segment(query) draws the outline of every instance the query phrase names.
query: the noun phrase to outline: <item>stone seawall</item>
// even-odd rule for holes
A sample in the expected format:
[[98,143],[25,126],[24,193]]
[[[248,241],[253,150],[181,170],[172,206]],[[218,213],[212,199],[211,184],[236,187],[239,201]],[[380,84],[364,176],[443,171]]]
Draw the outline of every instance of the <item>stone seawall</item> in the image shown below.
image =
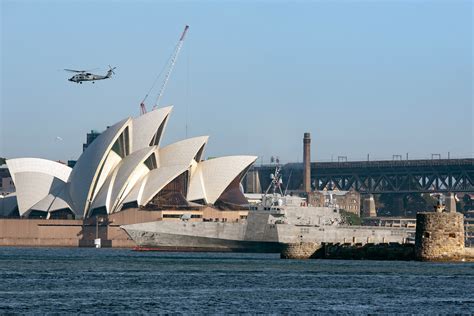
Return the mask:
[[389,243],[371,244],[341,244],[325,243],[321,244],[301,242],[303,243],[285,244],[280,257],[283,259],[334,259],[357,260],[401,260],[406,261],[415,259],[414,252],[414,244]]
[[318,250],[322,247],[320,243],[306,242],[302,242],[300,243],[284,244],[280,255],[281,259],[306,259],[315,258]]
[[369,243],[367,244],[357,244],[353,245],[349,244],[325,244],[322,251],[318,252],[322,255],[318,258],[329,259],[339,259],[362,260],[386,260],[409,261],[415,259],[414,252],[414,244],[387,243],[373,244]]

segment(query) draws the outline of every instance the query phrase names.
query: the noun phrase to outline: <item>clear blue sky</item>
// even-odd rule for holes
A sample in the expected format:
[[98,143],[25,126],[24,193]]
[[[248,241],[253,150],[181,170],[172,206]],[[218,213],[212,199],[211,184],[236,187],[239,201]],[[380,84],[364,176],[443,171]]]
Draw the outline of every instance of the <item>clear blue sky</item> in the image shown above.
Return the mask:
[[[1,84],[0,157],[40,157],[57,160],[76,159],[81,153],[87,130],[101,130],[125,117],[139,115],[139,104],[170,54],[185,23],[190,25],[189,34],[161,104],[175,106],[164,140],[166,144],[186,137],[186,120],[188,124],[188,136],[211,135],[206,155],[256,154],[268,162],[270,155],[279,155],[284,162],[302,160],[302,138],[304,132],[312,132],[312,160],[328,160],[344,154],[349,160],[364,159],[391,158],[394,153],[415,158],[430,157],[434,153],[473,157],[473,3],[469,1],[416,1],[300,1],[296,2],[212,1],[170,2],[144,1],[1,1]],[[60,70],[64,68],[106,68],[108,64],[118,66],[114,79],[79,85],[66,81],[70,74]],[[148,100],[149,106],[156,99],[159,84]]]

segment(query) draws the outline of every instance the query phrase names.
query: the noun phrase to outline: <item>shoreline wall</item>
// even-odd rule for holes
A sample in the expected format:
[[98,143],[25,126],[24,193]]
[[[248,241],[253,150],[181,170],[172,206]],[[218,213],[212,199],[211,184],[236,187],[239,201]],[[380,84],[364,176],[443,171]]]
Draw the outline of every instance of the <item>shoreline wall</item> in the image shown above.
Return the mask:
[[138,209],[130,209],[119,213],[108,216],[105,221],[99,221],[98,229],[96,226],[96,218],[81,220],[32,219],[0,219],[0,246],[41,247],[94,247],[94,240],[98,231],[98,236],[101,240],[102,247],[113,247],[130,248],[136,246],[128,236],[120,227],[122,224],[154,221],[162,219],[162,211],[145,211]]
[[[35,219],[9,218],[0,218],[0,246],[39,247],[94,247],[94,240],[96,236],[96,218],[81,220]],[[237,221],[243,216],[247,216],[248,210],[234,211],[221,211],[208,207],[198,210],[147,210],[136,208],[127,209],[103,218],[99,217],[98,236],[101,240],[101,247],[134,248],[136,245],[120,227],[121,225],[166,220],[174,221],[179,219],[182,213],[196,214],[207,220],[220,221]],[[200,221],[200,218],[191,218],[190,221]]]

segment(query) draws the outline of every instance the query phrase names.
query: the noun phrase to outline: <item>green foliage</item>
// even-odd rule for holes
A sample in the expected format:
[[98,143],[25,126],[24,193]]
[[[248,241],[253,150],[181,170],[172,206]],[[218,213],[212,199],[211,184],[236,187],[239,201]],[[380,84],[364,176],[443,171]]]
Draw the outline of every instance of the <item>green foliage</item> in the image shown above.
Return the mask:
[[361,218],[357,215],[351,212],[346,211],[344,210],[340,210],[340,212],[341,216],[346,224],[360,226],[358,225],[362,225],[362,223]]
[[0,157],[0,165],[2,165],[6,163],[6,158],[4,158]]

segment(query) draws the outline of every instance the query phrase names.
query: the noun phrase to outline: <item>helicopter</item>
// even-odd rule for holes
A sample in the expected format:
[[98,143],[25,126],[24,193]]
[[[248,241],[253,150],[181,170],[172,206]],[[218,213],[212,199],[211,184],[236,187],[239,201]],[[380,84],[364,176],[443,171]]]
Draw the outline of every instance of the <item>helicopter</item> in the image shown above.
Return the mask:
[[109,64],[109,69],[106,75],[99,75],[93,74],[89,72],[86,70],[82,70],[64,69],[65,71],[77,73],[79,74],[77,74],[68,79],[68,81],[75,82],[80,84],[84,81],[92,81],[93,84],[97,80],[101,80],[111,78],[112,74],[115,74],[114,69],[116,69],[116,67],[112,68]]

